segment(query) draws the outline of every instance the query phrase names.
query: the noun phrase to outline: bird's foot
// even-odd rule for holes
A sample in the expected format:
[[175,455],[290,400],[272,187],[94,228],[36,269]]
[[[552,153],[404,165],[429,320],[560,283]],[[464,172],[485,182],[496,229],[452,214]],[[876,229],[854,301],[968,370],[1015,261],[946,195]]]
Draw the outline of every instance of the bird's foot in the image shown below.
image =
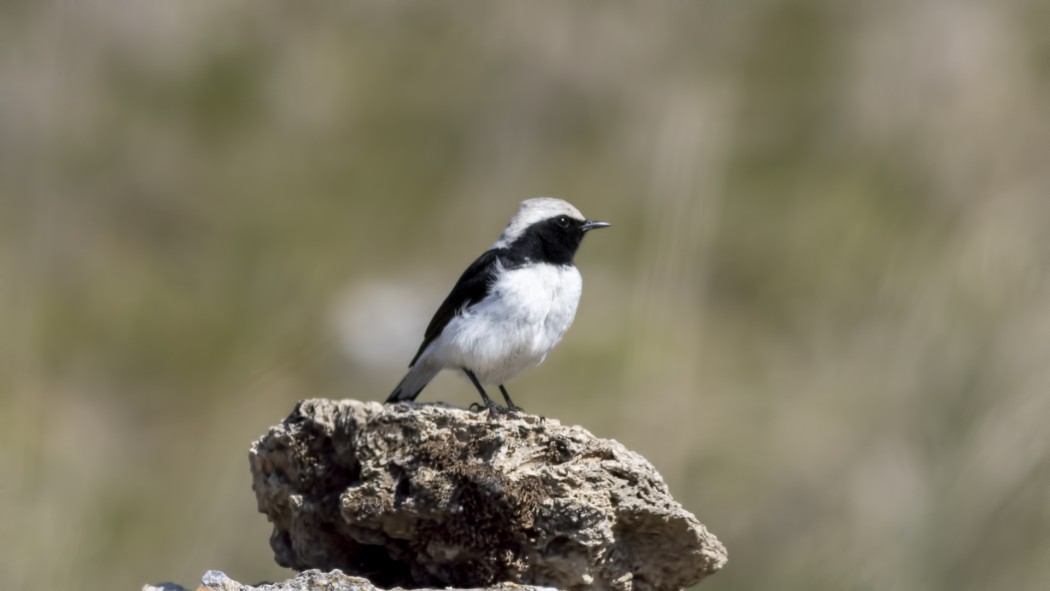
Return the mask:
[[[467,409],[473,412],[480,412],[487,411],[492,418],[507,415],[525,414],[524,409],[515,405],[504,407],[494,402],[490,405],[474,402]],[[545,417],[540,417],[541,422],[546,420]]]
[[505,407],[499,405],[495,403],[487,408],[491,418],[499,417],[514,414],[515,410]]
[[517,413],[521,413],[525,411],[522,408],[517,406],[512,400],[504,385],[500,384],[499,389],[506,402],[506,408],[508,412]]
[[494,416],[507,414],[521,410],[516,407],[512,409],[501,406],[490,399],[483,403],[473,402],[467,409],[473,412],[478,412],[487,411]]

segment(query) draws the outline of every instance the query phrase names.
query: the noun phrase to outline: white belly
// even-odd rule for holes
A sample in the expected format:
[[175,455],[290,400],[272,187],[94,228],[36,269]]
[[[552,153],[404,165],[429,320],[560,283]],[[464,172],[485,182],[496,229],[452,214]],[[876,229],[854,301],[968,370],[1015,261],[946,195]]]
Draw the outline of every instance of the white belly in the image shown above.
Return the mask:
[[540,364],[549,352],[562,338],[574,319],[582,288],[582,280],[576,266],[536,265],[503,272],[487,298],[451,321],[429,350],[427,356],[445,368],[470,368],[483,384],[501,384],[520,372]]

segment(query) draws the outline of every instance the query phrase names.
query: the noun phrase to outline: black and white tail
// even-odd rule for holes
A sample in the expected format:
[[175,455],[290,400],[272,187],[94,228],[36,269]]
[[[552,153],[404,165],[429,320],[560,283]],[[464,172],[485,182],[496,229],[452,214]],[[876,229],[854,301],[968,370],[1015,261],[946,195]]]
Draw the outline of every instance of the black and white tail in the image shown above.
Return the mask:
[[439,373],[440,369],[431,366],[427,363],[422,362],[416,364],[410,368],[408,372],[387,399],[385,403],[393,403],[401,401],[413,401],[429,382]]

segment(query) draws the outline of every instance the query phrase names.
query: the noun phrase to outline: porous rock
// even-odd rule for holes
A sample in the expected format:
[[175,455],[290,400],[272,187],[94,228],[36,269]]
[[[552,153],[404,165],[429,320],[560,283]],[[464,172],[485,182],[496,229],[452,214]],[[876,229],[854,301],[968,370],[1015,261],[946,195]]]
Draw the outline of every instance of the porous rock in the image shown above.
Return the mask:
[[[317,570],[305,571],[293,578],[286,581],[275,583],[266,583],[253,586],[237,582],[220,571],[211,570],[205,573],[196,591],[383,591],[366,579],[346,575],[337,569],[327,573]],[[550,588],[502,584],[494,586],[470,591],[550,591]],[[153,585],[145,585],[141,591],[190,591],[175,583],[161,583]]]
[[[294,577],[280,583],[264,583],[254,586],[238,583],[221,571],[210,570],[201,577],[201,585],[197,586],[196,591],[384,591],[367,579],[346,574],[337,569],[330,572],[315,570],[303,571]],[[499,585],[462,591],[553,591],[548,587],[535,587],[503,583]],[[189,589],[173,583],[161,583],[154,585],[144,585],[141,591],[189,591]],[[436,589],[421,589],[417,591],[439,591]]]
[[300,402],[289,417],[252,445],[250,454],[253,483],[259,508],[275,524],[270,541],[278,564],[298,569],[340,569],[384,587],[486,587],[504,581],[569,589],[656,591],[683,589],[722,567],[727,558],[725,548],[695,517],[674,501],[661,477],[646,460],[614,441],[596,438],[585,430],[527,414],[493,415],[443,406],[312,399]]

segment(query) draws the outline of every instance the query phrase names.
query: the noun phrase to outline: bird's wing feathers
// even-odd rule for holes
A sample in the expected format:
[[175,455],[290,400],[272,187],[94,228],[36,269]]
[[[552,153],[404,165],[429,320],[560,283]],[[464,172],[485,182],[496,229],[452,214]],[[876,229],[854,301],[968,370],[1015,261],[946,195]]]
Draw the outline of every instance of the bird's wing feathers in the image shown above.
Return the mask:
[[503,249],[491,249],[483,254],[466,269],[449,294],[440,306],[426,329],[424,339],[418,351],[408,366],[413,366],[425,350],[441,333],[449,322],[464,310],[482,300],[489,292],[492,276]]

